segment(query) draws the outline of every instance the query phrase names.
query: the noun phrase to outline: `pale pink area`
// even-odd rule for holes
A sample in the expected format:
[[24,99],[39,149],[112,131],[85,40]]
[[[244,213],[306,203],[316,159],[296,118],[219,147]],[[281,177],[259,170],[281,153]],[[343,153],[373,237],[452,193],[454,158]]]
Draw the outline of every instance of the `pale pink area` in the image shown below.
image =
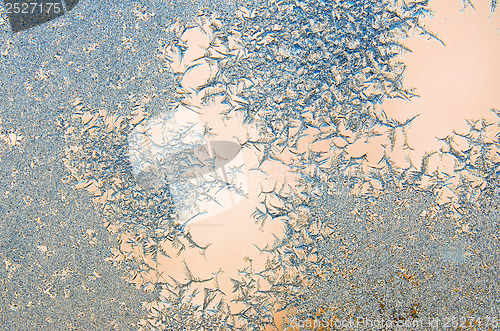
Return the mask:
[[498,10],[491,16],[489,8],[489,1],[474,1],[476,11],[469,7],[461,12],[462,1],[452,0],[431,1],[430,5],[435,11],[435,16],[425,20],[427,28],[436,34],[445,42],[446,47],[436,40],[419,35],[412,36],[404,42],[413,52],[404,54],[399,58],[407,65],[404,82],[406,87],[414,87],[421,98],[414,98],[410,103],[399,99],[387,100],[381,105],[388,115],[402,121],[417,114],[421,114],[411,125],[408,135],[409,145],[416,150],[410,152],[413,163],[418,166],[424,153],[439,149],[442,145],[434,137],[444,138],[454,130],[465,133],[468,129],[465,119],[488,119],[496,124],[496,116],[489,111],[490,108],[500,108],[500,14]]

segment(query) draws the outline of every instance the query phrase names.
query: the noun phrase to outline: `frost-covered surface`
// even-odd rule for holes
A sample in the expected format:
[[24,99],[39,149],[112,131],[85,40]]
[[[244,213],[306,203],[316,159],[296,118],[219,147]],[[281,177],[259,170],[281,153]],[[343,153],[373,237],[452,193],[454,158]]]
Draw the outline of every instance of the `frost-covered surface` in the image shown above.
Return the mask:
[[230,109],[221,96],[222,92],[231,93],[230,86],[213,86],[213,81],[220,73],[226,54],[235,54],[240,51],[233,40],[229,48],[213,34],[213,28],[222,23],[215,18],[201,17],[196,18],[196,26],[183,29],[178,24],[171,27],[179,38],[177,44],[165,46],[160,56],[168,62],[170,71],[180,76],[178,94],[183,95],[178,104],[173,104],[171,108],[139,123],[128,136],[129,157],[135,179],[144,187],[151,186],[155,187],[168,186],[173,199],[179,221],[191,224],[215,215],[234,206],[248,195],[246,171],[240,145],[237,140],[238,133],[233,133],[229,140],[214,132],[199,115],[203,113],[220,112]]
[[[146,5],[133,1],[81,1],[74,10],[53,22],[16,34],[10,31],[2,1],[0,10],[0,191],[0,330],[133,330],[144,313],[142,303],[151,299],[150,295],[136,289],[121,278],[127,275],[127,263],[120,270],[107,261],[112,255],[109,249],[116,244],[102,224],[102,215],[97,214],[88,194],[74,190],[74,182],[68,182],[68,172],[61,161],[61,153],[67,145],[63,137],[66,130],[60,116],[74,111],[71,103],[77,95],[94,107],[122,109],[120,103],[127,105],[127,95],[131,93],[152,92],[159,94],[171,81],[163,74],[154,76],[158,71],[155,53],[164,34],[162,27],[171,23],[174,18],[181,17],[189,20],[196,3],[172,4],[162,1],[149,1]],[[146,77],[155,82],[147,82]]]
[[[15,118],[14,97],[3,101],[5,116],[0,137],[3,158],[13,159],[21,150],[36,165],[40,151],[24,150],[42,136],[45,146],[52,144],[52,156],[60,145],[67,174],[63,180],[91,193],[107,228],[115,237],[111,260],[128,268],[130,282],[154,295],[145,305],[147,314],[138,327],[155,330],[258,330],[272,323],[275,311],[286,310],[292,319],[366,317],[389,320],[470,315],[483,317],[499,315],[498,178],[498,123],[470,122],[470,132],[452,133],[444,139],[442,150],[426,155],[420,164],[399,168],[390,158],[395,149],[409,149],[405,136],[412,119],[401,123],[386,116],[379,106],[385,98],[411,99],[414,92],[401,84],[405,66],[395,60],[410,32],[421,32],[438,39],[419,25],[419,19],[428,13],[427,2],[391,1],[294,1],[288,0],[245,5],[209,5],[198,15],[190,9],[196,4],[175,4],[176,10],[166,11],[166,3],[155,2],[150,6],[110,4],[97,25],[89,21],[80,24],[95,34],[82,34],[78,45],[64,40],[60,34],[68,20],[39,47],[60,45],[51,54],[39,54],[18,39],[5,35],[0,50],[6,64],[13,65],[27,49],[40,57],[4,91],[15,96],[20,85],[24,97],[33,99],[34,112]],[[250,263],[234,282],[234,294],[241,308],[234,309],[227,295],[218,289],[218,273],[202,279],[187,267],[184,279],[174,279],[158,272],[158,259],[168,257],[167,247],[204,253],[208,247],[194,242],[188,229],[178,222],[178,210],[168,185],[144,186],[130,161],[130,134],[145,122],[168,113],[186,101],[186,93],[210,101],[219,97],[227,107],[222,118],[243,117],[250,130],[237,137],[243,148],[256,151],[262,170],[269,163],[283,163],[294,176],[287,184],[262,193],[263,201],[254,214],[256,223],[283,222],[286,234],[274,244],[260,249],[271,257],[264,270],[256,270]],[[96,318],[99,294],[90,283],[105,279],[99,286],[117,288],[112,273],[90,270],[106,256],[89,254],[91,262],[83,267],[62,258],[69,250],[53,248],[65,240],[49,236],[31,245],[14,243],[34,235],[28,226],[4,232],[5,302],[2,317],[30,322],[24,325],[52,325],[88,328],[130,327],[137,319],[137,306],[130,319],[125,314],[120,321]],[[185,51],[183,31],[209,23],[214,37],[203,58],[220,66],[219,73],[203,86],[187,91],[181,88],[186,72],[173,70],[169,50]],[[351,157],[346,147],[379,136],[387,137],[384,156],[377,167],[370,167],[365,157]],[[15,260],[20,256],[38,259],[45,255],[42,266],[47,283],[22,298],[18,290],[33,288],[40,277],[27,280],[19,272],[28,264]],[[88,245],[74,238],[66,242],[78,252],[95,252],[94,233],[75,225],[65,232],[88,237]],[[42,228],[57,210],[72,207],[62,203],[47,207],[41,183],[36,199],[45,214],[31,229]],[[136,304],[146,298],[126,288],[116,295]],[[101,31],[93,27],[121,17],[129,17],[125,26],[111,26]],[[65,293],[80,288],[81,295],[70,299],[89,303],[83,307],[69,305]],[[430,163],[446,159],[453,161],[453,169],[435,170]],[[70,285],[65,285],[69,265],[80,268]],[[35,129],[42,119],[58,127],[55,131]],[[22,181],[28,182],[40,174],[24,170]],[[37,303],[40,317],[28,317],[32,303]],[[29,189],[26,185],[5,181],[4,187]],[[117,314],[119,305],[108,305],[107,315]],[[37,171],[43,171],[58,159],[53,156]],[[319,153],[313,143],[323,143],[330,148]],[[31,200],[16,194],[16,206]],[[11,172],[18,165],[1,162]],[[73,217],[91,217],[84,210]],[[59,218],[49,228],[58,230]],[[77,10],[72,20],[80,20]],[[33,124],[25,129],[22,121]]]
[[[248,121],[258,123],[268,138],[263,158],[271,160],[282,159],[287,150],[294,154],[291,169],[299,175],[298,184],[270,193],[266,210],[262,208],[255,213],[258,220],[280,219],[285,221],[286,235],[273,246],[261,249],[275,254],[274,260],[264,272],[256,274],[252,279],[267,278],[274,286],[265,294],[278,299],[278,306],[289,310],[294,318],[304,321],[310,318],[373,318],[383,320],[459,316],[499,316],[498,272],[498,224],[496,212],[491,209],[497,199],[495,187],[499,169],[497,124],[479,120],[470,122],[470,133],[449,133],[440,151],[425,155],[420,165],[398,168],[390,156],[398,144],[408,149],[405,134],[413,118],[401,123],[387,117],[377,106],[385,97],[411,98],[413,94],[400,85],[403,66],[392,58],[403,47],[402,40],[409,31],[419,30],[418,17],[427,11],[424,3],[395,6],[378,2],[334,2],[329,4],[285,1],[250,13],[241,27],[248,52],[234,72],[235,77],[246,77],[267,82],[244,92],[250,106],[243,109]],[[384,155],[377,168],[367,166],[364,157],[354,158],[344,151],[346,145],[381,134],[388,137]],[[329,153],[300,152],[297,146],[305,132],[319,140],[331,140]],[[429,164],[433,158],[451,158],[455,165],[451,170],[431,170]],[[257,301],[248,300],[247,319],[251,321],[251,311],[257,316]],[[335,144],[338,137],[348,142],[342,146]],[[462,139],[460,151],[455,141]]]
[[[200,15],[193,27],[214,21],[214,43],[204,56],[215,62],[224,62],[223,70],[207,84],[190,93],[200,94],[212,88],[222,95],[230,107],[222,115],[227,119],[240,113],[248,125],[258,129],[258,134],[241,141],[244,148],[255,149],[263,166],[266,162],[284,162],[298,179],[264,194],[266,198],[254,214],[256,222],[282,221],[286,234],[273,245],[259,248],[272,256],[265,270],[255,270],[251,264],[234,281],[234,291],[243,309],[235,311],[217,287],[217,275],[203,280],[188,271],[184,281],[154,277],[155,271],[144,252],[154,261],[163,253],[161,241],[169,240],[182,249],[189,249],[190,231],[177,225],[166,188],[145,191],[133,186],[133,181],[121,179],[117,195],[103,206],[113,219],[120,219],[119,233],[127,232],[130,246],[139,248],[131,257],[144,263],[133,279],[159,294],[159,301],[151,303],[151,313],[144,327],[155,329],[259,329],[273,321],[273,312],[283,309],[293,313],[292,318],[303,320],[316,316],[320,310],[323,318],[365,317],[391,320],[420,317],[437,317],[469,313],[482,316],[498,313],[496,226],[493,213],[477,205],[495,196],[479,194],[478,188],[487,189],[485,176],[494,176],[496,161],[464,156],[449,144],[439,152],[425,156],[420,165],[399,169],[390,157],[396,148],[408,149],[406,133],[413,118],[401,123],[387,117],[379,106],[385,98],[411,98],[415,94],[401,85],[405,65],[396,61],[396,55],[405,48],[402,41],[410,32],[418,31],[439,39],[419,25],[419,20],[428,10],[425,3],[395,4],[375,1],[330,3],[282,1],[240,9],[235,17]],[[381,135],[387,137],[384,156],[376,168],[369,168],[364,157],[354,158],[347,153],[346,146]],[[456,157],[455,181],[448,182],[447,173],[429,170],[429,161],[440,154],[444,157]],[[493,148],[494,143],[480,144],[477,139],[485,124],[471,124],[470,144],[479,146],[467,151],[488,159],[485,148]],[[164,54],[169,47],[183,51],[182,35],[190,26],[174,28],[171,42],[161,49],[161,56],[171,64],[171,59]],[[317,152],[303,145],[322,141],[331,142],[329,151]],[[138,123],[143,119],[141,104],[123,125]],[[96,119],[91,126],[106,120],[106,116],[90,109],[87,115]],[[199,289],[204,298],[204,305],[192,300]],[[223,53],[220,49],[230,50],[235,40],[240,51]],[[239,83],[245,87],[235,93],[229,86]],[[181,71],[175,79],[180,85],[186,73]],[[186,92],[176,90],[181,101]],[[473,174],[477,181],[465,180]],[[455,194],[443,193],[448,188]]]

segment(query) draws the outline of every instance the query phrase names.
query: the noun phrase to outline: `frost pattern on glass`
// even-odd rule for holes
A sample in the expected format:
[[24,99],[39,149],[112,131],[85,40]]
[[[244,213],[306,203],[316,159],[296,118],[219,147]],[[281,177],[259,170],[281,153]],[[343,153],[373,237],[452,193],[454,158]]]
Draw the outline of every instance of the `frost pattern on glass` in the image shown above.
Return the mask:
[[129,136],[130,160],[135,178],[143,187],[167,185],[174,201],[180,222],[191,224],[217,214],[235,205],[247,195],[247,180],[239,144],[237,140],[221,140],[212,134],[207,124],[202,124],[199,114],[212,108],[223,109],[221,101],[214,98],[219,94],[223,93],[227,87],[213,86],[219,71],[219,63],[230,50],[214,35],[211,26],[219,24],[216,20],[200,17],[197,26],[178,31],[179,38],[176,43],[167,47],[163,51],[164,57],[169,63],[170,70],[179,76],[180,87],[177,93],[183,96],[173,111],[161,113],[135,127]]
[[[204,84],[172,92],[173,112],[150,118],[145,126],[147,97],[131,97],[130,102],[135,104],[132,114],[122,117],[95,110],[88,110],[75,99],[76,117],[68,133],[68,142],[81,133],[94,142],[95,136],[105,137],[118,146],[116,155],[102,154],[99,162],[94,161],[99,149],[81,140],[66,151],[68,168],[78,169],[73,163],[82,162],[94,170],[95,177],[74,170],[73,177],[80,181],[79,186],[95,193],[120,243],[140,248],[127,256],[120,246],[115,249],[116,260],[139,260],[143,267],[132,272],[131,280],[158,295],[158,300],[147,304],[151,314],[142,323],[142,329],[187,330],[257,330],[272,324],[275,311],[287,312],[288,322],[313,318],[377,318],[395,321],[406,318],[469,314],[481,316],[499,314],[498,253],[498,183],[499,169],[497,124],[480,119],[469,123],[469,133],[453,133],[442,139],[443,149],[425,155],[420,164],[399,168],[391,158],[397,148],[409,149],[406,135],[415,117],[399,122],[387,116],[379,105],[387,98],[411,99],[417,94],[401,85],[405,65],[396,61],[396,55],[405,48],[403,41],[412,31],[440,39],[418,23],[429,12],[427,1],[295,1],[287,0],[240,8],[234,17],[219,17],[206,12],[190,25],[179,24],[172,27],[170,45],[160,48],[160,54],[174,74],[180,87],[189,68],[175,69],[182,66],[172,52],[184,53],[188,48],[184,33],[195,26],[214,36],[201,56],[202,65],[218,62],[217,75]],[[184,140],[174,137],[188,131],[192,126],[178,126],[179,130],[158,129],[172,134],[169,148],[163,140],[159,148],[135,148],[139,154],[129,153],[128,146],[140,146],[145,140],[138,135],[171,122],[179,106],[192,112],[186,95],[199,97],[202,90],[207,92],[202,97],[221,96],[227,106],[221,117],[241,116],[247,125],[257,127],[258,135],[238,137],[240,148],[254,150],[259,156],[259,166],[274,162],[285,165],[292,175],[287,183],[262,192],[262,204],[253,212],[256,223],[283,222],[284,235],[273,244],[258,249],[271,256],[264,270],[255,270],[251,262],[233,281],[235,300],[244,307],[236,312],[218,287],[218,273],[205,280],[192,273],[186,264],[185,280],[176,280],[159,274],[152,264],[161,254],[168,255],[162,244],[168,241],[181,250],[194,249],[204,252],[208,248],[192,241],[189,230],[176,220],[180,198],[190,199],[189,191],[162,184],[179,171],[177,166],[167,167],[160,160],[166,149],[181,152],[204,144],[210,132],[207,127],[195,129],[195,139]],[[377,166],[369,165],[365,155],[352,155],[347,150],[349,146],[381,136],[386,138],[382,157]],[[452,158],[453,169],[435,169],[430,165],[435,158]],[[148,186],[141,178],[143,172],[150,172],[153,184]],[[316,145],[329,146],[323,151]]]

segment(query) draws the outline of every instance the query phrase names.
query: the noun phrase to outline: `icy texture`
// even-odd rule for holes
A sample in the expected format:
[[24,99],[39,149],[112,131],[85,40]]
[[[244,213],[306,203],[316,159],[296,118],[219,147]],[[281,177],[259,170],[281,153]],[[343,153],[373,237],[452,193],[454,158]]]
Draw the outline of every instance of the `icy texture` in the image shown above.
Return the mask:
[[214,59],[223,58],[228,49],[217,45],[223,43],[213,35],[212,26],[218,22],[199,17],[198,22],[199,26],[176,32],[180,35],[178,42],[164,49],[163,56],[169,63],[170,70],[181,76],[178,93],[183,95],[179,105],[141,123],[129,134],[130,160],[135,178],[144,187],[155,187],[168,186],[173,198],[180,222],[191,224],[215,215],[235,205],[247,195],[247,179],[240,145],[235,139],[225,140],[212,135],[206,122],[203,126],[199,114],[210,110],[210,108],[221,109],[225,108],[220,101],[211,100],[214,94],[220,93],[225,90],[220,87],[212,93],[210,86],[214,77],[218,76],[220,68],[216,60],[209,61],[205,54],[215,53]]
[[[81,186],[111,194],[101,200],[104,212],[121,240],[116,252],[116,259],[141,261],[142,268],[135,271],[132,280],[158,295],[158,300],[149,304],[150,314],[142,323],[143,329],[186,330],[259,330],[272,323],[274,311],[284,310],[291,314],[291,319],[369,317],[396,321],[407,318],[499,314],[498,188],[499,170],[497,125],[484,121],[470,122],[470,133],[449,133],[441,150],[425,156],[420,165],[399,168],[390,157],[399,144],[409,149],[405,136],[413,117],[401,123],[388,117],[379,107],[385,98],[411,99],[415,94],[401,85],[405,65],[397,62],[396,55],[404,48],[403,39],[415,31],[440,39],[419,25],[419,19],[430,12],[426,2],[366,1],[271,1],[252,7],[239,9],[235,16],[222,18],[208,13],[200,14],[192,26],[178,24],[172,31],[170,43],[180,51],[186,48],[181,37],[189,27],[211,24],[214,42],[203,57],[220,64],[217,75],[208,84],[194,88],[196,93],[206,90],[222,96],[227,107],[222,117],[242,116],[248,125],[258,128],[258,135],[249,134],[240,145],[258,152],[261,167],[268,162],[284,163],[295,177],[290,182],[262,193],[263,201],[254,214],[255,222],[284,222],[285,233],[273,245],[258,248],[271,256],[264,270],[255,270],[251,263],[233,281],[236,300],[245,307],[235,313],[217,287],[217,275],[201,280],[187,267],[184,281],[172,280],[158,274],[152,265],[163,253],[162,242],[169,241],[181,250],[194,249],[204,252],[207,248],[196,244],[178,218],[174,194],[167,185],[142,186],[139,174],[146,166],[130,167],[128,163],[128,137],[147,116],[141,98],[132,98],[135,111],[107,131],[110,114],[86,108],[75,100],[78,112],[74,125],[79,128],[68,133],[69,141],[75,132],[110,139],[117,148],[115,154],[92,165],[96,147],[84,144],[67,151],[69,169],[84,158],[102,181],[81,177]],[[367,166],[366,156],[354,157],[345,150],[349,145],[381,135],[387,138],[384,155],[376,168]],[[436,157],[451,157],[456,162],[452,173],[429,170],[429,162]],[[172,92],[173,111],[186,92]],[[328,151],[316,152],[312,146],[316,142],[327,142]],[[182,86],[185,70],[174,73],[176,85]],[[468,147],[459,151],[452,141],[461,137]],[[160,49],[161,56],[170,65],[167,46]],[[172,137],[168,141],[186,147],[186,142]],[[202,305],[193,301],[196,294],[204,297]],[[158,117],[150,119],[153,127]],[[84,176],[75,171],[75,178]],[[168,123],[168,117],[159,122]]]

